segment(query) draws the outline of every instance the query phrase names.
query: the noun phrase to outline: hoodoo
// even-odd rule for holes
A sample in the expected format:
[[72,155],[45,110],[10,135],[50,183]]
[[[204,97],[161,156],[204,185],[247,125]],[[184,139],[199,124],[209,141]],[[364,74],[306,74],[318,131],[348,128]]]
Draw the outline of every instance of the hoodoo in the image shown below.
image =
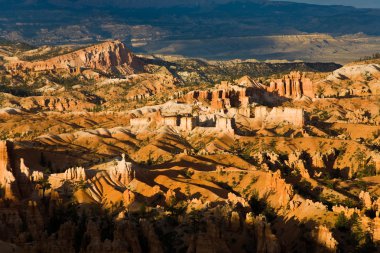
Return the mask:
[[307,96],[311,98],[315,98],[315,94],[313,88],[313,84],[311,80],[304,75],[306,74],[299,72],[292,72],[288,75],[285,75],[283,78],[274,80],[271,81],[268,91],[273,92],[277,92],[279,96],[294,98],[299,98],[303,96]]
[[[298,55],[291,49],[298,43],[300,48],[310,47],[305,38],[318,50],[307,49],[314,54],[325,50],[322,57],[339,54],[328,50],[333,43],[349,57],[353,57],[342,42],[348,38],[314,34],[279,36],[251,36],[250,32],[261,33],[263,29],[257,22],[245,22],[252,17],[266,19],[260,12],[275,8],[265,29],[271,28],[276,20],[286,20],[286,32],[297,33],[289,24],[291,17],[283,7],[291,3],[271,1],[256,1],[204,0],[195,8],[172,7],[169,12],[158,9],[106,9],[107,1],[69,1],[57,0],[10,3],[0,0],[0,14],[11,13],[15,18],[9,19],[1,15],[0,34],[22,40],[22,33],[34,34],[33,39],[53,37],[53,41],[69,31],[81,43],[98,40],[103,42],[88,46],[60,43],[38,47],[0,39],[0,252],[62,253],[175,252],[202,253],[359,252],[378,252],[380,247],[380,103],[380,56],[375,55],[342,67],[338,64],[294,61],[270,61],[246,59],[226,60],[194,59],[164,54],[187,51],[187,40],[191,37],[192,56],[206,37],[209,52],[215,58],[222,59],[224,54],[215,54],[220,40],[226,43],[232,42],[237,54],[249,57],[240,47],[245,44],[263,60],[262,43],[273,51],[272,56]],[[64,14],[58,20],[70,20],[70,26],[52,24],[45,28],[42,21],[54,20],[53,15],[41,16],[35,24],[29,8],[38,9],[41,15],[55,5],[60,6],[54,15]],[[307,5],[304,12],[316,11],[305,29],[326,20],[316,5]],[[64,17],[73,10],[84,15],[92,12],[105,14],[87,18],[78,26],[75,19]],[[192,21],[184,30],[202,36],[201,41],[183,32],[181,27],[161,21],[167,19],[181,22]],[[355,34],[355,47],[369,38],[361,34]],[[350,13],[349,20],[357,20],[354,8],[343,7]],[[323,7],[330,17],[340,7]],[[14,20],[20,31],[11,32],[7,30]],[[105,41],[105,36],[117,36],[127,43],[116,40]],[[202,16],[211,10],[210,23],[203,21]],[[104,9],[96,9],[93,2],[104,2]],[[125,45],[138,49],[139,55],[133,54]],[[11,12],[17,6],[23,6],[22,13]],[[243,38],[234,28],[244,27]],[[139,24],[140,17],[149,20],[149,24]],[[362,14],[369,10],[358,11],[362,20],[369,21]],[[218,28],[211,34],[200,30]],[[281,27],[275,27],[271,34],[277,34]],[[95,29],[99,29],[99,36],[91,36]],[[139,2],[115,0],[113,5],[123,2]],[[345,20],[343,10],[338,19]],[[221,36],[226,30],[232,36]],[[38,32],[33,33],[33,26],[38,26]],[[86,2],[86,8],[76,8]],[[171,35],[179,29],[178,37]],[[372,16],[380,12],[370,10]],[[219,2],[225,4],[214,9]],[[226,9],[229,14],[220,16]],[[69,3],[71,8],[61,8]],[[226,22],[232,17],[238,20]],[[128,22],[117,23],[126,18]],[[26,22],[17,21],[26,17]]]
[[11,167],[11,163],[9,153],[9,149],[10,143],[7,141],[0,141],[0,183],[3,188],[4,192],[4,198],[13,200],[19,197],[19,193],[18,191],[16,179],[14,175],[13,170]]

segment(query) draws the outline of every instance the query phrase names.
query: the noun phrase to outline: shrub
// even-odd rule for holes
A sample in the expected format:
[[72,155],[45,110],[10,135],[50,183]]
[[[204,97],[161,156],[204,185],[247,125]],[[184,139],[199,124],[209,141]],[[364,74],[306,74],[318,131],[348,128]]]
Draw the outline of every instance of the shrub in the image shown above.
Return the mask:
[[335,224],[335,228],[341,231],[349,231],[351,226],[349,221],[345,215],[344,212],[341,212],[339,215]]
[[0,198],[3,198],[5,194],[5,189],[0,183]]
[[34,90],[27,86],[16,86],[18,87],[4,85],[0,85],[0,92],[8,93],[13,95],[15,96],[22,97],[37,96],[41,94],[39,92],[35,92]]
[[253,192],[249,201],[249,203],[254,214],[257,215],[262,214],[266,217],[269,222],[273,221],[276,217],[277,216],[275,210],[271,206],[266,203],[265,199],[260,199],[257,191],[253,191]]

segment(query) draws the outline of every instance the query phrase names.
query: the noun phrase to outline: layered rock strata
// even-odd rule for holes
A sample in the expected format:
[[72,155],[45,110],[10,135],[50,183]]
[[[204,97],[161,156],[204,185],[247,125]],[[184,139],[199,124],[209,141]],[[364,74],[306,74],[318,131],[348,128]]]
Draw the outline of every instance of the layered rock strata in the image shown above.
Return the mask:
[[93,69],[105,72],[111,72],[120,71],[125,73],[123,74],[130,74],[141,68],[142,64],[139,59],[130,52],[122,42],[118,41],[108,41],[103,43],[75,51],[67,54],[54,57],[47,60],[32,62],[19,61],[11,63],[7,66],[8,70],[15,72],[20,71],[25,71],[27,70],[36,72],[45,71],[55,71],[62,70],[74,74],[78,74],[85,69]]
[[306,78],[304,73],[296,72],[292,72],[288,75],[285,75],[283,78],[274,80],[271,81],[268,91],[273,92],[277,92],[279,96],[282,96],[292,98],[300,98],[303,96],[307,96],[311,98],[315,98],[315,94],[313,90],[313,85],[312,81],[308,78]]

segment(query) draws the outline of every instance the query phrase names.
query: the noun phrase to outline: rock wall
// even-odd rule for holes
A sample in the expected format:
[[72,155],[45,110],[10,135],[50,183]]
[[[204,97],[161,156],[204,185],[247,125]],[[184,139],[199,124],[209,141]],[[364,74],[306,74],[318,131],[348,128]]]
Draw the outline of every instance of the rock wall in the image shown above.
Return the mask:
[[304,116],[304,110],[302,109],[291,108],[285,107],[276,107],[272,109],[269,108],[264,106],[260,106],[255,108],[255,119],[261,121],[263,125],[268,124],[279,124],[285,122],[291,123],[295,126],[299,127],[303,127],[305,123]]
[[0,176],[1,174],[0,183],[2,183],[2,185],[5,181],[4,177],[6,173],[6,172],[11,170],[10,166],[10,162],[8,152],[8,142],[6,141],[0,141]]
[[7,141],[0,141],[0,184],[2,188],[3,194],[2,194],[4,198],[9,199],[16,199],[19,195],[16,183],[16,179],[13,173],[10,162],[9,150],[8,150],[10,143]]
[[50,96],[36,96],[32,97],[28,97],[20,99],[18,103],[21,107],[27,110],[33,110],[37,109],[41,110],[60,111],[60,112],[67,111],[75,111],[88,109],[92,109],[95,105],[91,103],[73,98],[62,97]]
[[136,69],[141,68],[142,62],[130,52],[122,42],[118,41],[108,41],[103,43],[78,50],[74,52],[54,57],[44,61],[28,62],[21,61],[7,65],[8,70],[17,71],[21,71],[28,70],[37,72],[42,71],[64,70],[73,73],[80,72],[80,69],[95,69],[107,72],[114,71],[115,68],[129,74],[134,73]]
[[[58,188],[62,186],[66,181],[70,182],[74,182],[76,183],[81,181],[85,181],[87,179],[85,171],[86,170],[82,167],[73,167],[75,168],[71,168],[67,169],[64,173],[51,174],[48,179],[49,182],[53,188]],[[35,174],[36,172],[35,170],[32,174],[36,177],[42,178],[40,174]],[[36,181],[33,177],[32,181]],[[43,174],[42,177],[43,179]]]
[[279,96],[282,96],[292,98],[299,98],[303,96],[307,96],[313,98],[316,96],[313,90],[313,84],[310,79],[305,77],[305,74],[298,72],[292,72],[288,75],[285,75],[283,78],[274,80],[271,81],[268,91],[273,92],[277,92]]
[[215,126],[216,130],[219,130],[233,133],[234,131],[232,123],[232,119],[224,117],[217,117],[216,120],[216,124]]
[[194,129],[197,125],[197,119],[194,117],[181,117],[180,122],[180,126],[179,126],[181,130],[186,131],[190,131]]
[[189,103],[193,103],[194,101],[205,102],[209,104],[211,109],[215,110],[219,110],[232,107],[241,108],[245,108],[249,105],[251,98],[261,91],[265,91],[265,88],[263,86],[243,87],[236,85],[232,85],[227,82],[222,82],[221,84],[216,86],[215,90],[197,91],[193,91],[188,93],[178,101]]
[[285,180],[281,177],[281,173],[279,170],[275,172],[265,173],[263,178],[265,183],[262,185],[262,189],[259,193],[260,197],[263,197],[268,194],[274,199],[270,199],[270,203],[272,207],[277,208],[287,208],[292,200],[294,196],[294,192],[293,187],[289,184],[287,184]]
[[233,119],[226,117],[214,114],[210,114],[207,118],[195,116],[176,116],[162,117],[162,121],[164,125],[174,127],[179,130],[184,131],[190,131],[197,127],[201,127],[213,129],[224,132],[234,133]]
[[131,126],[136,127],[143,127],[149,125],[151,123],[151,119],[149,118],[134,118],[130,120],[130,122]]
[[178,126],[178,125],[177,121],[178,123],[177,117],[163,117],[163,121],[165,125],[170,126]]

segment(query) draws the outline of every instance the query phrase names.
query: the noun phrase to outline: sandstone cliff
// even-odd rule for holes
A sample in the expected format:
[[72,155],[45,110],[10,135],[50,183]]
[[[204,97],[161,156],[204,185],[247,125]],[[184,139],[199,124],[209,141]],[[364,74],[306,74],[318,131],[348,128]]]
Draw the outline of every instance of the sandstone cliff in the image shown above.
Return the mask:
[[17,198],[19,194],[18,189],[16,183],[16,179],[13,173],[13,171],[11,167],[11,162],[9,154],[9,142],[7,141],[0,141],[0,184],[3,189],[3,196],[0,197],[2,198],[9,199],[13,199]]
[[54,71],[63,70],[72,73],[80,73],[81,70],[88,69],[93,69],[108,73],[112,73],[131,74],[141,69],[142,65],[141,61],[129,51],[123,43],[119,41],[109,41],[82,49],[67,54],[54,57],[47,60],[32,62],[19,61],[11,63],[6,67],[12,71],[24,71],[26,70],[38,72],[43,71]]
[[308,78],[306,78],[304,73],[296,72],[292,72],[288,75],[285,75],[283,78],[271,81],[269,89],[270,92],[277,92],[279,96],[283,96],[291,98],[300,98],[303,96],[307,96],[311,98],[315,98],[315,93],[313,89],[313,85],[312,81]]

